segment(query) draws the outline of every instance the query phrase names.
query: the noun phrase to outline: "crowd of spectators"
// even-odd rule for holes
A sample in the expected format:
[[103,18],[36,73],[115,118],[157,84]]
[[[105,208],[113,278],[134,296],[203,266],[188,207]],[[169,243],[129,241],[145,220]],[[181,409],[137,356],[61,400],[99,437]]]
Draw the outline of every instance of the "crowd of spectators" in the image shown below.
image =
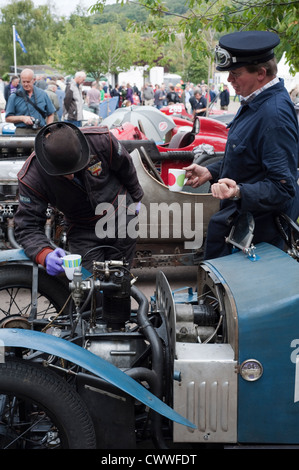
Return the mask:
[[184,83],[181,82],[174,85],[170,82],[167,86],[165,83],[153,85],[147,82],[141,90],[140,95],[140,105],[152,105],[159,109],[165,106],[179,103],[183,104],[187,112],[191,115],[200,115],[205,116],[207,109],[210,104],[216,103],[219,98],[221,109],[227,109],[230,99],[229,90],[226,84],[221,84],[217,89],[215,85],[208,86],[203,82],[196,85],[190,82]]
[[191,115],[198,115],[205,116],[208,106],[212,103],[216,103],[218,99],[221,109],[228,109],[230,98],[228,86],[222,83],[217,89],[215,85],[208,86],[203,82],[199,84],[188,83],[167,84],[163,83],[153,85],[147,81],[140,91],[134,83],[133,89],[136,100],[132,101],[127,94],[131,87],[129,84],[116,85],[110,92],[110,96],[119,96],[119,106],[129,106],[133,104],[149,106],[153,106],[160,110],[164,106],[180,103],[183,104],[187,112]]
[[[76,99],[78,108],[78,100],[82,99],[80,106],[98,115],[101,103],[113,97],[118,97],[117,107],[136,105],[154,106],[158,109],[171,104],[182,103],[188,114],[204,116],[210,103],[214,103],[219,99],[221,109],[227,109],[230,99],[228,87],[224,84],[220,85],[218,89],[213,85],[209,87],[203,81],[196,85],[189,82],[185,83],[181,82],[176,84],[169,83],[153,84],[146,82],[140,90],[136,84],[125,83],[117,84],[113,87],[105,81],[85,82],[86,76],[84,72],[79,72],[72,78],[66,78],[59,76],[36,75],[34,85],[47,93],[55,108],[54,121],[66,120],[70,119],[82,124],[82,113],[76,114],[77,119],[71,119],[66,107],[66,102]],[[20,78],[16,75],[12,75],[9,84],[0,79],[0,88],[3,98],[0,102],[0,109],[6,109],[9,96],[17,91],[20,85]],[[80,79],[75,78],[80,75]]]

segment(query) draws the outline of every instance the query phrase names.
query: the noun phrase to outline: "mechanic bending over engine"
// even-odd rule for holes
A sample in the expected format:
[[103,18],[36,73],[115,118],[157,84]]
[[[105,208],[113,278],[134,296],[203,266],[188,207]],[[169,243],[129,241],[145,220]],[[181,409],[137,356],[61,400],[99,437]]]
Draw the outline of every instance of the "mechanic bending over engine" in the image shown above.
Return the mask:
[[299,214],[299,189],[297,183],[298,145],[298,124],[294,108],[283,81],[277,77],[277,65],[273,50],[280,42],[279,37],[274,33],[262,31],[243,31],[226,35],[220,39],[215,56],[218,71],[229,71],[228,80],[232,85],[237,95],[241,95],[241,105],[234,119],[230,124],[224,159],[205,168],[195,164],[190,165],[186,169],[187,184],[196,187],[211,180],[211,189],[213,196],[220,199],[220,209],[209,222],[204,258],[211,259],[229,254],[231,250],[230,245],[225,242],[225,238],[229,233],[235,216],[244,211],[251,212],[255,220],[255,227],[253,243],[266,242],[282,248],[283,243],[275,224],[274,215],[278,212],[284,212],[295,221]]
[[[31,259],[46,267],[48,274],[55,275],[64,272],[61,259],[66,253],[60,248],[54,249],[45,233],[46,213],[49,204],[64,214],[70,253],[82,255],[82,265],[87,269],[92,271],[92,260],[101,261],[124,258],[131,264],[135,252],[136,238],[130,238],[126,232],[127,225],[136,216],[135,209],[136,203],[140,201],[143,194],[132,159],[128,153],[107,128],[79,128],[70,123],[56,122],[41,128],[35,139],[35,150],[27,160],[18,174],[19,192],[19,205],[15,218],[15,235],[17,240]],[[115,218],[115,228],[112,232],[96,230],[96,224],[102,217]],[[102,211],[97,216],[96,207],[102,203],[108,203],[107,211]],[[100,247],[87,254],[94,247]],[[122,236],[118,237],[121,229]]]

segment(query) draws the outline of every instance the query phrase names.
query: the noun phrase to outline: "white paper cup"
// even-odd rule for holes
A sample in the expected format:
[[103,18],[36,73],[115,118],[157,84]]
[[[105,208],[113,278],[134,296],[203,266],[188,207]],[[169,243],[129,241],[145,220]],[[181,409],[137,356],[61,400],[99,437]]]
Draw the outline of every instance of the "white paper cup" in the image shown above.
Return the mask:
[[73,254],[69,255],[67,255],[62,258],[63,262],[63,266],[66,275],[69,280],[73,280],[73,277],[75,269],[80,267],[81,263],[81,255]]
[[182,191],[184,185],[186,180],[185,176],[186,172],[185,170],[179,169],[168,169],[168,187],[170,191],[175,191],[177,192]]

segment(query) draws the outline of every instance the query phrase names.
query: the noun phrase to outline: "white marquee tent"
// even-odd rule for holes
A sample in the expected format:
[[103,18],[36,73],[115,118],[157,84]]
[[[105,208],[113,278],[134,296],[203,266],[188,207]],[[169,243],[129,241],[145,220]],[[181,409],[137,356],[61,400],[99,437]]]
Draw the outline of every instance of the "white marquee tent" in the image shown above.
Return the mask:
[[284,79],[284,83],[286,88],[289,92],[297,85],[299,85],[299,73],[296,73],[294,76],[290,74],[289,70],[289,66],[286,62],[285,55],[284,53],[281,59],[278,64],[278,77]]

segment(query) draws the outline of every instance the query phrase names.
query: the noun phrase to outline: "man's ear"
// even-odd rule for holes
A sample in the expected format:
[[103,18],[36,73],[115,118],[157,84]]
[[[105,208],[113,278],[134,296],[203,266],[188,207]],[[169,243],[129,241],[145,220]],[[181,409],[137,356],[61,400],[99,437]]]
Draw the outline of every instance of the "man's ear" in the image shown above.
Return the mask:
[[262,82],[265,79],[267,75],[267,71],[265,67],[261,67],[258,69],[258,73],[257,77],[258,81]]

